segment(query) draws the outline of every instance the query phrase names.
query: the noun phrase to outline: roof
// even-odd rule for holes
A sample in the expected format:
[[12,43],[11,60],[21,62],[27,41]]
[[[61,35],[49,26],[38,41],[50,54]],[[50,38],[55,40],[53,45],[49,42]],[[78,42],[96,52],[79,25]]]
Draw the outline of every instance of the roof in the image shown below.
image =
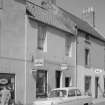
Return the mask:
[[28,11],[28,13],[29,11],[34,19],[42,22],[55,27],[67,32],[71,33],[75,35],[76,34],[76,30],[74,29],[75,25],[76,24],[72,21],[71,23],[73,24],[70,26],[74,28],[70,28],[70,29],[64,25],[60,19],[55,15],[53,14],[49,11],[44,8],[43,8],[40,6],[33,3],[29,1],[28,0],[26,7],[26,8]]
[[51,90],[64,90],[75,89],[79,89],[75,87],[64,87],[62,88],[56,88]]
[[61,8],[60,8],[64,14],[65,15],[71,18],[71,20],[75,22],[77,26],[77,28],[85,32],[89,33],[89,34],[102,40],[105,41],[105,39],[101,33],[100,35],[100,33],[97,29],[93,27],[85,21],[74,15],[66,11]]
[[31,13],[34,19],[42,22],[55,27],[67,32],[71,33],[75,35],[76,33],[76,27],[75,29],[76,25],[78,30],[79,29],[85,32],[90,34],[90,35],[95,37],[103,41],[105,41],[105,38],[93,27],[87,23],[87,22],[72,14],[57,6],[52,4],[53,5],[50,5],[52,9],[52,11],[50,11],[42,7],[31,2],[29,1],[31,0],[27,1],[26,9]]

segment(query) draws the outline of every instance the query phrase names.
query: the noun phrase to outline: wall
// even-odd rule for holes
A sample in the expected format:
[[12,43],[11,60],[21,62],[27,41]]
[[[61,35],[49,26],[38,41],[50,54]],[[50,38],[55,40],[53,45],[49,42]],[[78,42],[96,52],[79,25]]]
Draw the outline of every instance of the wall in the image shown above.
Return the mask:
[[[91,43],[87,44],[89,43],[86,43],[85,38],[85,33],[81,32],[80,31],[78,37],[77,52],[77,61],[78,67],[77,65],[78,73],[78,77],[77,75],[78,81],[78,87],[80,87],[84,92],[84,87],[85,89],[84,85],[85,81],[84,82],[85,76],[91,76],[91,88],[93,97],[95,97],[95,77],[98,76],[99,78],[99,83],[101,86],[103,92],[104,85],[103,87],[104,83],[103,85],[103,76],[105,75],[104,66],[104,45],[103,41],[101,41],[93,37],[90,37],[89,42]],[[90,50],[90,67],[86,67],[85,64],[85,48],[89,48]],[[100,69],[103,70],[99,73],[96,73],[96,71],[95,73],[96,69]],[[98,88],[99,93],[99,97],[102,97],[102,93]]]
[[3,73],[12,73],[16,74],[16,82],[15,80],[16,86],[16,102],[20,101],[21,102],[23,103],[24,91],[25,82],[24,77],[24,52],[25,44],[24,46],[25,29],[24,21],[25,7],[25,0],[3,0],[3,7],[0,11],[0,72]]
[[[73,85],[75,84],[74,82],[75,74],[74,76],[75,68],[75,37],[71,35],[70,34],[70,39],[72,43],[72,56],[70,57],[66,57],[65,54],[65,35],[68,34],[60,30],[53,27],[47,25],[47,30],[46,34],[47,36],[47,52],[44,52],[37,49],[37,38],[38,26],[38,21],[36,21],[30,18],[28,18],[26,23],[27,25],[27,95],[28,93],[27,99],[27,103],[29,103],[35,100],[36,96],[36,88],[35,90],[36,84],[36,80],[35,78],[36,74],[36,70],[40,69],[47,70],[48,72],[48,90],[50,90],[56,87],[55,75],[55,71],[57,70],[61,70],[61,64],[62,64],[66,63],[69,67],[67,71],[64,71],[63,82],[63,88],[65,84],[65,76],[71,76],[73,81]],[[44,59],[44,66],[42,67],[35,67],[34,64],[35,66],[34,60],[36,60],[37,59]],[[33,57],[33,62],[32,60]],[[33,71],[31,70],[34,69]],[[33,76],[34,74],[34,78]]]

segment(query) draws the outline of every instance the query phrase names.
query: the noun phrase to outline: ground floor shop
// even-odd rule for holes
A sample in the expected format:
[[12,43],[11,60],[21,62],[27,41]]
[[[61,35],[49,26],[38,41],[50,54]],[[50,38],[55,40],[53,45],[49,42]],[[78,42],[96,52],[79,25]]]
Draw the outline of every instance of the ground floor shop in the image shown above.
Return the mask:
[[78,87],[82,89],[80,90],[83,90],[83,93],[90,95],[92,95],[93,98],[98,98],[103,97],[103,93],[105,92],[105,73],[102,69],[102,72],[100,68],[100,72],[99,69],[97,73],[97,69],[86,69],[82,67],[79,67],[78,70]]

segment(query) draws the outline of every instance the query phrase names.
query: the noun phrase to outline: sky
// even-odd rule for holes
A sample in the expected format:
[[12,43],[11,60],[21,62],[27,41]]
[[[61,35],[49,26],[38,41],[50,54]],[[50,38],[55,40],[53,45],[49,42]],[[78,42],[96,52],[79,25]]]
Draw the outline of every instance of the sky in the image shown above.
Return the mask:
[[89,7],[94,7],[95,11],[95,25],[97,29],[98,29],[101,34],[105,36],[105,0],[56,0],[56,4],[69,12],[70,12],[75,15],[81,18],[82,17],[82,13],[83,9],[85,9]]

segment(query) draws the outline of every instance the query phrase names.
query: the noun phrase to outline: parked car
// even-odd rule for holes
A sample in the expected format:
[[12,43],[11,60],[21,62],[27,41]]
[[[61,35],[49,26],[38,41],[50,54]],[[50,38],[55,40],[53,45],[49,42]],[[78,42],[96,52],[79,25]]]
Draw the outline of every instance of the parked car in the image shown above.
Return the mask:
[[44,99],[37,100],[33,102],[33,105],[92,105],[92,97],[87,95],[82,95],[79,89],[74,87],[68,87],[66,88],[58,88],[51,90],[48,96],[48,98]]

